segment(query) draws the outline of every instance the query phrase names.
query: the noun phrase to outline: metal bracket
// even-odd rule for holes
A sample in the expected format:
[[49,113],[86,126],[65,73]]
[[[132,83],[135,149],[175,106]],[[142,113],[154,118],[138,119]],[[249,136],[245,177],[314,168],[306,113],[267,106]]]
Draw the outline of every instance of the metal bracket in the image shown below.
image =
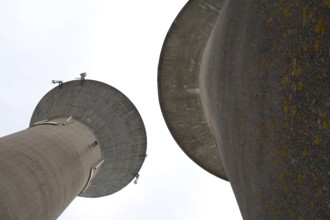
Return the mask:
[[61,125],[66,125],[73,122],[72,117],[71,115],[70,117],[68,117],[64,123]]
[[99,167],[103,164],[104,160],[103,160],[99,162],[95,165],[95,166],[91,168],[89,178],[86,185],[85,186],[82,191],[83,194],[87,189],[90,186],[91,182],[95,176],[96,172],[95,171],[99,169]]
[[95,148],[98,144],[98,143],[99,142],[95,141],[93,142],[89,145],[91,148]]
[[32,125],[32,126],[45,125],[58,125],[58,122],[52,122],[47,120],[43,120],[38,122],[37,122]]
[[134,184],[137,184],[140,176],[141,175],[137,174],[135,176]]

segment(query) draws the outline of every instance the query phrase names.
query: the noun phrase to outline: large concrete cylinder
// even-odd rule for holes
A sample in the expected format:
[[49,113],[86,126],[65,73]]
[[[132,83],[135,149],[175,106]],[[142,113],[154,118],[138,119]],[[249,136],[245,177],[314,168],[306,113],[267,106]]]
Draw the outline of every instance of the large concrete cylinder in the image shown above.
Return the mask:
[[[202,126],[206,118],[220,155],[221,161],[217,164],[218,168],[223,168],[231,184],[244,219],[330,219],[330,196],[329,192],[330,182],[330,76],[329,72],[330,62],[330,2],[302,0],[291,1],[227,0],[221,8],[215,6],[214,2],[223,2],[208,0],[203,1],[191,0],[178,17],[188,16],[187,20],[165,40],[160,63],[160,75],[167,70],[173,73],[171,78],[173,89],[161,80],[160,93],[165,91],[173,97],[178,97],[181,90],[177,89],[181,82],[193,81],[197,78],[192,72],[198,75],[197,84],[199,101],[189,109],[189,115],[204,113],[203,120],[193,122]],[[206,24],[192,28],[188,18],[205,13],[206,8],[208,12],[201,20]],[[216,21],[213,26],[207,25],[215,9],[218,10]],[[192,133],[187,128],[186,139],[198,138],[199,132]],[[184,39],[173,47],[169,47],[168,39]],[[186,103],[167,98],[166,102],[171,102],[183,108]],[[184,66],[177,72],[171,62],[175,62],[178,67],[190,62],[192,67]],[[205,154],[196,158],[202,165],[208,161]],[[176,118],[164,115],[169,124],[176,124]],[[189,149],[189,154],[204,150],[204,146]],[[200,38],[198,42],[191,43],[190,38],[202,35],[208,39]],[[198,4],[199,8],[193,15],[188,8]],[[180,21],[176,20],[173,24],[175,28]],[[170,48],[173,52],[167,53]]]
[[20,219],[35,220],[56,219],[76,196],[91,197],[99,197],[112,194],[120,190],[137,177],[146,156],[146,135],[143,122],[137,110],[127,97],[113,87],[100,82],[89,80],[76,80],[59,85],[46,94],[37,105],[32,116],[29,129],[4,137],[0,139],[0,219]]
[[329,192],[330,182],[330,132],[329,127],[330,117],[330,83],[329,79],[330,55],[330,5],[328,1],[260,1],[254,0],[246,1],[230,0],[224,5],[203,56],[205,56],[204,64],[208,109],[212,130],[215,135],[217,145],[224,158],[225,169],[234,191],[244,219],[330,219],[330,196]]
[[67,123],[65,119],[55,119],[50,122],[40,124],[14,134],[4,137],[0,139],[0,170],[1,175],[0,188],[0,219],[56,219],[60,214],[69,204],[88,184],[92,169],[96,175],[98,169],[94,168],[103,161],[100,145],[92,145],[98,141],[94,133],[84,124],[72,119]]

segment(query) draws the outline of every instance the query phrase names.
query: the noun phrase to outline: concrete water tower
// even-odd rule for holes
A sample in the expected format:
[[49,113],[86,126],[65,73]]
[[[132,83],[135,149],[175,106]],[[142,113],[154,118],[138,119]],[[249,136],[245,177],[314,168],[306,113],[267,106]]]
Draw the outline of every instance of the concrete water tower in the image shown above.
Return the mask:
[[28,129],[0,138],[0,219],[56,219],[76,196],[89,197],[99,197],[112,194],[120,190],[137,177],[146,156],[146,131],[142,120],[137,110],[127,97],[113,87],[100,82],[89,80],[75,80],[59,85],[46,94],[41,100],[35,109]]
[[190,0],[175,19],[166,37],[159,62],[158,79],[160,105],[166,122],[174,138],[187,155],[209,172],[230,181],[242,215],[244,219],[330,219],[330,72],[330,1],[321,1],[299,0],[293,1],[275,0]]

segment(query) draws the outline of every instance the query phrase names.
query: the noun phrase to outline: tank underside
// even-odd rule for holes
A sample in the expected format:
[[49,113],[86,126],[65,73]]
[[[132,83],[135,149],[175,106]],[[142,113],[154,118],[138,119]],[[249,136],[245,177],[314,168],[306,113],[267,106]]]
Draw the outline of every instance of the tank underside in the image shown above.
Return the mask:
[[75,80],[56,87],[44,96],[36,107],[31,119],[31,126],[36,122],[46,120],[50,120],[57,117],[68,117],[72,116],[75,120],[81,121],[85,124],[94,132],[98,139],[98,143],[101,147],[104,161],[98,173],[93,180],[90,185],[80,196],[87,197],[97,197],[109,195],[118,191],[124,187],[134,179],[138,173],[143,163],[146,156],[146,134],[143,122],[137,110],[128,98],[116,89],[106,84],[97,81],[89,80]]

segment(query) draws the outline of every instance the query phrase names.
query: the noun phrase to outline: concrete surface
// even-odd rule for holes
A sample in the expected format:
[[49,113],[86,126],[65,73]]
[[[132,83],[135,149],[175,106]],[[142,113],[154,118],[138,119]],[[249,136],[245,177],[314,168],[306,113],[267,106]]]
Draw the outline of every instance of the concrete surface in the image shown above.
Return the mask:
[[329,127],[330,117],[330,1],[306,1],[302,0],[292,1],[260,1],[254,0],[246,1],[232,0],[227,1],[220,14],[204,55],[206,94],[212,130],[222,155],[226,172],[234,191],[244,219],[330,219],[330,198],[329,191],[330,171],[330,132]]
[[89,80],[68,82],[54,88],[43,97],[35,109],[31,119],[30,128],[8,136],[0,138],[0,219],[40,220],[51,219],[56,219],[76,196],[93,197],[105,196],[116,192],[123,188],[137,176],[146,156],[146,134],[142,119],[134,106],[127,97],[113,87],[100,82]]
[[[172,134],[182,149],[197,163],[210,172],[221,177],[225,173],[232,186],[244,219],[330,219],[330,198],[329,191],[330,171],[330,81],[330,0],[316,1],[299,0],[293,1],[279,0],[275,1],[237,0],[217,1],[190,0],[180,13],[174,22],[165,41],[160,61],[158,82],[160,102],[165,120]],[[214,141],[219,149],[219,158],[214,157],[209,147]],[[212,161],[212,166],[204,165]],[[215,2],[219,7],[213,7]],[[216,169],[222,170],[220,174]]]
[[133,180],[138,173],[143,163],[146,156],[146,134],[143,122],[137,110],[127,97],[116,89],[106,84],[97,81],[89,80],[85,80],[81,86],[80,80],[67,82],[60,87],[56,87],[44,96],[39,103],[36,108],[31,119],[31,125],[35,122],[60,116],[73,116],[77,119],[84,122],[96,135],[99,141],[102,151],[104,162],[100,168],[99,174],[94,178],[91,184],[86,191],[80,194],[80,196],[87,197],[97,197],[109,195],[120,190]]
[[97,140],[95,134],[85,125],[77,121],[64,125],[62,124],[66,118],[53,119],[52,122],[60,122],[60,125],[43,124],[45,125],[38,125],[0,139],[0,173],[1,177],[0,186],[0,219],[12,220],[16,219],[23,220],[35,220],[56,219],[69,204],[83,189],[88,181],[91,169],[102,160],[102,155],[101,148],[98,146],[92,149],[89,144]]
[[195,162],[200,166],[209,172],[223,179],[227,179],[221,160],[222,160],[210,129],[207,116],[203,109],[202,100],[200,96],[199,73],[202,52],[213,28],[217,17],[222,7],[224,0],[219,1],[213,0],[189,1],[174,21],[166,37],[161,53],[158,70],[158,83],[159,99],[162,112],[167,125],[173,137],[184,152]]

